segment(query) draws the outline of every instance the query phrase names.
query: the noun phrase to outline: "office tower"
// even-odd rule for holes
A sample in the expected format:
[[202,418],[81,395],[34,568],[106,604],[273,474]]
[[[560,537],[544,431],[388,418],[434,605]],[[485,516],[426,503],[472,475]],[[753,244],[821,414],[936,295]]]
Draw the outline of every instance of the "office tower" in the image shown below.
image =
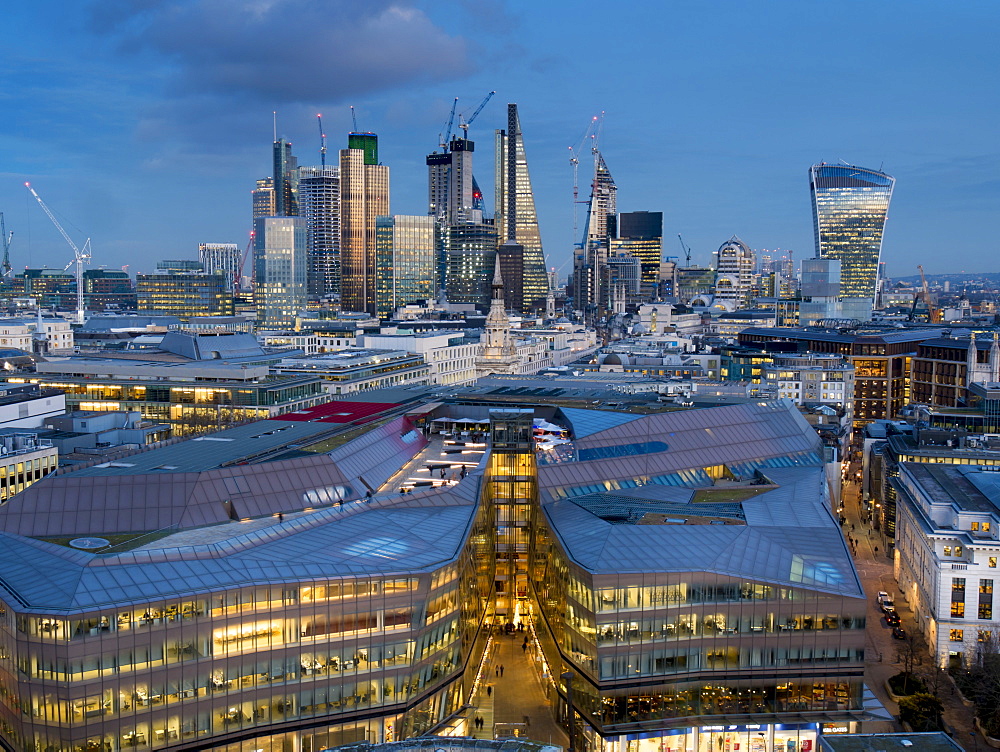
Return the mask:
[[638,257],[626,252],[613,252],[608,258],[607,262],[608,270],[608,280],[611,286],[618,284],[622,285],[624,292],[629,298],[634,299],[640,295],[642,282],[642,266],[641,261]]
[[238,245],[226,243],[201,243],[199,247],[199,259],[205,271],[210,274],[217,273],[223,274],[230,280],[231,290],[235,291],[241,286],[242,266],[242,254]]
[[306,304],[306,223],[302,217],[261,217],[256,220],[254,241],[255,295],[258,329],[291,329],[295,324],[296,318]]
[[320,167],[299,167],[299,183],[298,192],[299,214],[306,219],[308,257],[307,280],[308,293],[310,297],[319,298],[330,295],[339,295],[341,271],[340,262],[340,185],[339,168],[334,166]]
[[838,319],[842,318],[840,300],[841,282],[840,284],[841,262],[837,259],[803,259],[801,263],[801,280],[800,291],[802,299],[799,305],[799,322],[801,326],[815,326],[821,320]]
[[496,257],[499,274],[507,281],[502,287],[504,307],[509,311],[525,311],[524,287],[525,247],[509,239],[497,247]]
[[378,163],[377,135],[353,133],[349,135],[348,148],[340,151],[340,173],[341,277],[341,306],[344,311],[366,312],[376,316],[376,217],[389,215],[389,167]]
[[471,304],[484,311],[489,308],[491,297],[491,278],[496,264],[497,244],[496,228],[493,223],[485,223],[455,225],[445,228],[445,288],[447,301],[458,304]]
[[408,304],[435,298],[435,276],[436,258],[434,217],[397,215],[393,216],[381,216],[376,219],[376,314],[382,319],[391,319],[397,308]]
[[508,104],[507,129],[496,131],[496,222],[498,237],[509,243],[523,248],[521,272],[515,280],[504,276],[506,287],[519,286],[516,297],[524,301],[522,311],[544,309],[547,288],[544,259],[534,200],[516,104]]
[[205,316],[228,316],[234,314],[234,305],[231,276],[222,272],[206,273],[198,271],[170,269],[163,269],[151,274],[138,274],[136,278],[136,294],[138,311],[174,315],[186,322],[192,317]]
[[448,226],[481,220],[481,206],[477,206],[482,197],[473,177],[472,163],[475,144],[472,140],[456,137],[451,140],[445,153],[434,153],[427,156],[426,161],[428,168],[428,192],[429,212],[440,224]]
[[275,216],[277,211],[276,204],[274,182],[273,178],[268,177],[256,181],[256,186],[252,193],[252,219],[255,220],[260,217],[267,216]]
[[657,299],[661,278],[663,218],[662,212],[638,211],[619,214],[618,238],[611,241],[612,251],[625,252],[637,257],[641,264],[641,296],[646,300]]
[[84,290],[87,310],[116,309],[134,309],[136,305],[136,293],[131,279],[126,271],[122,270],[96,269],[83,270]]
[[753,251],[738,237],[734,236],[721,245],[717,253],[717,272],[715,284],[714,303],[715,307],[724,307],[728,312],[747,306],[751,300],[754,277],[755,259]]
[[854,166],[821,163],[809,169],[817,258],[839,259],[841,263],[841,298],[864,299],[870,311],[876,292],[876,280],[885,223],[895,179],[882,172]]
[[280,137],[273,143],[273,174],[275,201],[275,216],[298,216],[297,193],[298,187],[297,160],[292,154],[291,143]]
[[579,253],[574,256],[574,299],[576,307],[589,313],[599,313],[608,308],[609,294],[607,262],[613,238],[617,236],[616,194],[618,189],[602,156],[599,152],[595,154],[594,172],[588,209],[587,229]]

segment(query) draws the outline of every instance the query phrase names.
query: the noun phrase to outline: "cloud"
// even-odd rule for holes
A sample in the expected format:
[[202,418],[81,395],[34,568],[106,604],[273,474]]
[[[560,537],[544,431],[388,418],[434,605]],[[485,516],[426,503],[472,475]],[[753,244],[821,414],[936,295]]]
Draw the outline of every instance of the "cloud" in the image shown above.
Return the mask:
[[472,66],[466,41],[443,30],[409,0],[373,0],[361,3],[338,0],[102,0],[92,7],[93,28],[116,39],[121,50],[139,57],[152,53],[169,62],[168,91],[172,96],[215,95],[278,105],[305,102],[338,102],[411,84],[448,80],[468,75]]

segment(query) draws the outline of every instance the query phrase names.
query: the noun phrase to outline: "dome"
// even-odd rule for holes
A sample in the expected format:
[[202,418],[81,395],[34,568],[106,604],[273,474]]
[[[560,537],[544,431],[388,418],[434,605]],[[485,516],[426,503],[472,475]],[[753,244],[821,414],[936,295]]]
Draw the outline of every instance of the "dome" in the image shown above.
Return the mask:
[[649,332],[649,329],[645,325],[641,323],[636,323],[632,328],[632,334],[644,334]]
[[629,365],[629,358],[625,355],[615,353],[611,353],[606,356],[601,365],[615,365],[620,366]]

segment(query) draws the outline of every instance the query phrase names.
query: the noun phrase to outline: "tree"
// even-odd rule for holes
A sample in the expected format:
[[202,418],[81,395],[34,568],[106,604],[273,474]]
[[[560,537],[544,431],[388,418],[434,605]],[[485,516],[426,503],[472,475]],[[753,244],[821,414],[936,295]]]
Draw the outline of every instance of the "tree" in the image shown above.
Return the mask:
[[943,705],[935,696],[925,693],[917,693],[901,698],[899,702],[900,718],[902,722],[908,723],[913,730],[919,732],[942,730],[941,717],[943,710]]

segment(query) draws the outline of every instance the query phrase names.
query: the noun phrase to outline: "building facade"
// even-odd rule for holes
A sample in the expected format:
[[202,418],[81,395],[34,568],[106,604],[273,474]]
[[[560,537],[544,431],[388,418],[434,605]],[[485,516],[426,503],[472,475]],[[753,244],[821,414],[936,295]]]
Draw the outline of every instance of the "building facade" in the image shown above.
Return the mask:
[[343,310],[361,312],[377,315],[376,217],[390,215],[389,192],[389,168],[378,161],[377,135],[373,134],[351,134],[348,149],[340,151],[341,273],[341,301]]
[[229,281],[231,290],[235,291],[242,286],[242,267],[243,257],[242,252],[237,244],[229,243],[200,243],[199,248],[199,260],[205,272],[211,274],[223,274]]
[[299,167],[298,198],[300,215],[306,220],[307,234],[307,275],[308,293],[310,297],[319,298],[330,295],[339,295],[341,272],[340,245],[340,189],[339,168],[334,166]]
[[232,289],[232,277],[225,273],[175,272],[164,271],[151,274],[138,274],[136,278],[136,289],[139,311],[176,316],[182,321],[201,316],[233,316],[235,311]]
[[437,253],[435,239],[435,219],[429,216],[396,215],[376,218],[375,280],[376,312],[380,319],[391,319],[398,308],[407,304],[434,299],[436,292]]
[[748,306],[752,297],[754,284],[755,256],[752,250],[739,238],[734,236],[720,246],[717,252],[717,266],[714,293],[714,305],[729,311]]
[[255,221],[254,256],[254,297],[257,313],[257,327],[262,328],[294,328],[296,319],[306,306],[307,260],[307,231],[305,218],[297,217],[276,217],[260,217]]
[[496,224],[499,242],[520,246],[522,250],[520,275],[504,275],[508,285],[517,285],[519,298],[522,302],[521,312],[544,310],[548,285],[537,215],[518,112],[517,104],[508,104],[506,130],[496,131],[496,151],[495,156]]
[[868,299],[873,307],[877,288],[878,268],[882,245],[884,229],[895,179],[880,171],[855,166],[821,163],[810,167],[809,174],[814,224],[816,257],[841,260],[841,298]]

